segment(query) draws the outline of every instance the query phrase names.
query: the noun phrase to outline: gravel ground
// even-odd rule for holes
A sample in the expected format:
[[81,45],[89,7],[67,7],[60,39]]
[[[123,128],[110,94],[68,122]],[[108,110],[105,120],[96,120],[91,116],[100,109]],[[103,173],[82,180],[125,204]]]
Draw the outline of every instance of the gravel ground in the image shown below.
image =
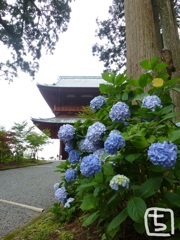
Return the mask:
[[[54,172],[56,170],[56,166],[59,165],[59,162],[54,162],[54,163],[37,166],[31,167],[0,171],[0,199],[15,202],[32,206],[39,208],[47,209],[55,202],[53,184],[60,181],[60,173]],[[28,222],[31,218],[39,215],[40,213],[26,208],[6,203],[0,201],[0,238],[6,235],[12,231],[16,228]]]

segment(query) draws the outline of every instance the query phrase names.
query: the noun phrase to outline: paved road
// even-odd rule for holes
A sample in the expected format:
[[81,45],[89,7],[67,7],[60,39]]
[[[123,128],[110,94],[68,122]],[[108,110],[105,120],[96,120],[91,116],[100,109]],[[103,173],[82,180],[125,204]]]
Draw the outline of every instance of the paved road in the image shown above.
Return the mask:
[[31,167],[8,170],[4,171],[0,171],[0,238],[4,236],[18,227],[26,223],[33,217],[38,216],[40,212],[20,206],[14,204],[10,204],[10,202],[19,203],[24,205],[31,206],[38,208],[47,209],[55,202],[53,184],[60,181],[60,173],[54,171],[59,162],[54,162],[54,163],[37,166]]

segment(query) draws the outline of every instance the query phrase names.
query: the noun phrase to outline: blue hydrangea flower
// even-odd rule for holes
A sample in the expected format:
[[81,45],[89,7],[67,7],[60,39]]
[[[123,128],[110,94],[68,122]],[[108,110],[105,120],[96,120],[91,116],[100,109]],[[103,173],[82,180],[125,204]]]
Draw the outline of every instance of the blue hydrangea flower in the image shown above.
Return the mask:
[[74,201],[74,198],[68,198],[65,204],[64,205],[65,209],[67,206],[69,208],[70,207],[70,203]]
[[67,182],[69,182],[74,181],[77,177],[77,171],[74,169],[67,169],[65,173],[65,178]]
[[150,109],[150,110],[155,111],[156,106],[160,107],[161,108],[162,108],[161,101],[156,95],[151,95],[153,96],[148,96],[144,97],[143,101],[142,102],[142,107]]
[[73,148],[73,141],[71,140],[65,143],[65,147],[64,149],[68,154]]
[[97,141],[95,144],[90,141],[86,138],[81,140],[80,141],[78,145],[80,151],[85,152],[91,153],[96,151],[98,149],[102,147],[103,146],[103,142],[101,141]]
[[164,167],[174,167],[175,163],[176,163],[177,155],[177,147],[175,144],[164,141],[164,143],[155,143],[151,144],[148,150],[148,156],[151,162],[155,165],[160,165]]
[[110,130],[109,136],[116,134],[120,134],[119,135],[122,133],[118,130],[112,130],[111,132]]
[[104,148],[102,148],[97,150],[92,154],[99,158],[102,162],[106,162],[105,161],[108,156],[109,155],[105,152]]
[[95,112],[101,108],[102,106],[106,104],[106,99],[102,96],[98,96],[94,98],[90,101],[90,106],[93,111]]
[[74,139],[75,129],[72,125],[68,124],[65,124],[59,128],[58,134],[58,138],[63,141],[66,142],[67,142],[73,139],[73,137]]
[[104,133],[105,133],[106,129],[105,125],[99,122],[94,123],[93,125],[89,126],[86,137],[90,141],[94,144],[96,144],[101,138]]
[[125,141],[123,137],[119,134],[115,133],[116,134],[111,134],[106,140],[104,144],[104,146],[105,152],[106,152],[113,155],[114,154],[118,153],[116,152],[121,148],[119,147],[124,147],[125,145]]
[[59,201],[64,205],[67,199],[67,193],[65,187],[60,187],[62,188],[58,188],[55,192],[55,199]]
[[54,190],[56,191],[59,187],[60,183],[55,183],[54,186]]
[[68,161],[73,164],[77,164],[75,163],[79,162],[80,158],[80,152],[77,152],[79,151],[72,149],[74,150],[70,150],[69,152]]
[[126,176],[118,174],[119,175],[115,175],[111,180],[109,185],[112,189],[117,190],[119,189],[119,185],[120,186],[124,187],[128,189],[129,187],[130,180]]
[[109,115],[112,121],[115,122],[123,122],[130,117],[130,112],[129,107],[126,103],[122,102],[117,102],[119,103],[114,104],[111,109],[109,113]]
[[180,127],[180,122],[177,122],[175,125],[178,127]]
[[90,177],[97,173],[101,171],[101,163],[99,159],[99,158],[92,154],[91,154],[87,156],[83,157],[80,165],[80,170],[82,174],[83,175],[87,177]]

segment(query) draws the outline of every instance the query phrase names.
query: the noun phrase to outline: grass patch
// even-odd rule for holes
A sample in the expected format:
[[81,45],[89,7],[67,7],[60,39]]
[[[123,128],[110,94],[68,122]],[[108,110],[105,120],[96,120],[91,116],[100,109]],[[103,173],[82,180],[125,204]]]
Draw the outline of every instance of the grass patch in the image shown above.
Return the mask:
[[54,214],[48,211],[45,211],[39,216],[33,219],[27,224],[15,230],[14,232],[7,235],[3,238],[0,239],[3,240],[78,240],[98,240],[102,239],[98,236],[97,231],[95,231],[95,227],[91,228],[85,228],[81,226],[81,222],[78,219],[78,218],[74,221],[69,223],[61,224],[59,223]]
[[18,161],[10,161],[4,162],[0,162],[0,171],[3,170],[13,169],[18,168],[27,167],[39,165],[51,163],[51,161],[41,160],[24,159],[23,159],[22,159]]

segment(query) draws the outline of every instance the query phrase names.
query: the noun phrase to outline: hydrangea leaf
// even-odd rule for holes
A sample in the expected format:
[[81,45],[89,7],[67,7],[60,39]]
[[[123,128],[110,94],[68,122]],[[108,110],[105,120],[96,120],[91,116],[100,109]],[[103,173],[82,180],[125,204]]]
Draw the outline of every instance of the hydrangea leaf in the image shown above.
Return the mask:
[[137,148],[138,149],[143,149],[147,147],[148,147],[149,143],[147,141],[145,137],[141,136],[135,136],[131,141],[133,146]]
[[128,201],[127,206],[127,210],[128,214],[133,221],[137,222],[141,222],[142,218],[143,219],[146,209],[146,205],[143,199],[139,197],[133,197]]
[[105,73],[102,73],[102,78],[106,81],[110,83],[114,83],[115,78],[115,74],[107,72],[103,72]]
[[138,82],[139,80],[139,85],[142,89],[143,88],[149,84],[150,84],[153,79],[153,77],[148,73],[144,73],[146,74],[142,74],[139,79]]
[[178,130],[171,132],[169,136],[169,141],[173,142],[179,140],[180,138],[180,129],[179,128]]
[[151,64],[150,60],[144,60],[140,62],[141,67],[146,70],[151,70]]
[[82,205],[81,203],[80,208],[84,211],[88,210],[95,209],[97,205],[97,198],[94,197],[93,194],[88,194],[90,195],[86,195],[83,199]]
[[155,194],[156,192],[160,187],[162,180],[162,178],[161,177],[157,177],[155,178],[151,178],[149,179],[141,185],[140,191],[137,192],[137,195],[143,198],[147,198]]
[[99,211],[97,211],[93,213],[88,216],[85,220],[85,222],[84,220],[82,226],[86,227],[93,223],[98,217],[99,215]]
[[139,158],[142,154],[138,153],[134,153],[136,154],[130,154],[125,157],[126,160],[132,163],[133,161]]
[[165,197],[170,203],[179,208],[180,206],[180,195],[176,193],[170,192],[166,192],[165,195]]
[[168,65],[164,62],[162,62],[157,65],[156,66],[154,70],[157,71],[163,71],[167,66]]
[[120,224],[125,221],[125,220],[128,216],[127,210],[125,207],[116,217],[112,219],[112,221],[108,224],[107,228],[107,232],[109,232],[113,230],[114,229],[119,228]]
[[114,175],[114,169],[112,165],[113,164],[107,163],[103,164],[102,166],[104,174],[104,175],[109,176],[110,175]]

